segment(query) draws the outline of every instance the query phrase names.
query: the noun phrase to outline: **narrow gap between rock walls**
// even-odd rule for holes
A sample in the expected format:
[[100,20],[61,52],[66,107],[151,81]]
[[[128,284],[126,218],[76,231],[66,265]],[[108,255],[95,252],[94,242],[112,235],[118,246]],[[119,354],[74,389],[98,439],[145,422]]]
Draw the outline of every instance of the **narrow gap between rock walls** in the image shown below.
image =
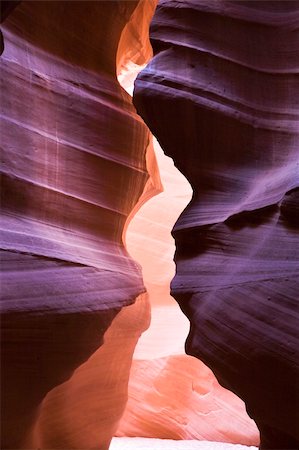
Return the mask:
[[[138,341],[133,358],[128,390],[128,403],[111,446],[112,449],[133,448],[160,448],[157,439],[186,440],[198,439],[198,445],[204,445],[206,441],[219,441],[228,443],[218,447],[197,447],[195,442],[190,448],[222,449],[239,447],[230,444],[239,444],[252,445],[252,437],[257,433],[255,425],[247,415],[244,403],[236,396],[219,385],[212,372],[201,361],[185,354],[185,341],[189,331],[189,322],[170,293],[170,283],[175,273],[175,265],[173,261],[176,246],[170,232],[179,216],[191,200],[192,189],[188,181],[174,165],[173,160],[165,155],[154,137],[147,150],[147,161],[152,184],[147,196],[148,200],[134,210],[130,217],[124,234],[126,247],[132,258],[140,264],[151,308],[151,324]],[[145,47],[140,58],[135,54],[133,60],[143,61],[143,65],[138,65],[132,60],[123,59],[118,75],[118,81],[129,95],[133,95],[134,81],[151,57],[151,50],[148,38],[148,29],[142,23],[142,39]],[[150,442],[125,441],[130,436],[153,440]],[[219,430],[208,431],[214,420],[219,421]],[[242,423],[242,430],[233,431],[232,420],[237,428]],[[165,448],[186,448],[172,446],[165,441]],[[123,33],[123,45],[127,38]],[[135,53],[128,48],[128,54]]]
[[[174,165],[173,160],[165,155],[157,140],[153,137],[153,142],[149,144],[148,152],[153,152],[156,161],[151,161],[151,175],[157,179],[153,183],[157,188],[152,197],[140,207],[131,219],[126,231],[125,239],[127,249],[133,259],[141,265],[145,287],[148,293],[151,306],[152,316],[150,328],[142,336],[135,351],[134,359],[154,359],[177,353],[184,353],[184,344],[189,328],[189,322],[182,313],[178,305],[170,295],[170,283],[175,273],[175,266],[173,259],[175,248],[175,243],[171,233],[174,224],[181,213],[190,201],[192,196],[192,189],[189,183]],[[129,60],[118,75],[118,80],[121,86],[133,97],[134,82],[139,72],[146,67],[146,63],[140,66]],[[157,191],[160,178],[162,192]]]

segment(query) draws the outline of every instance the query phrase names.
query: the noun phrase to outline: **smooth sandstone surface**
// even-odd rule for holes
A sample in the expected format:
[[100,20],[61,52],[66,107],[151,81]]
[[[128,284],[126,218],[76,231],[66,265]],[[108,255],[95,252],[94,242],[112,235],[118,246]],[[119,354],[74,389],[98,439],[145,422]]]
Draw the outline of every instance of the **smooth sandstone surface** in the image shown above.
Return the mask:
[[[114,1],[103,2],[24,2],[8,7],[3,27],[4,51],[1,60],[1,139],[3,147],[1,250],[2,279],[1,334],[3,449],[108,449],[112,435],[158,437],[187,440],[114,438],[110,448],[221,449],[256,448],[227,444],[231,442],[258,445],[258,434],[254,421],[248,418],[242,400],[219,384],[208,365],[222,384],[242,398],[261,431],[262,448],[298,449],[297,349],[298,241],[298,95],[298,11],[295,2],[220,2],[160,0],[151,30],[155,56],[136,82],[135,103],[167,153],[191,183],[194,196],[175,226],[177,269],[171,290],[192,323],[186,350],[199,359],[182,353],[189,325],[169,293],[169,284],[176,271],[171,260],[175,248],[169,229],[190,200],[192,191],[182,174],[179,179],[171,160],[164,158],[131,103],[132,81],[151,56],[147,29],[157,1]],[[141,333],[149,326],[151,303],[152,325],[138,342],[130,373],[133,351]],[[164,188],[164,192],[154,202],[148,200]]]
[[298,127],[298,34],[299,12],[297,2],[217,2],[160,0],[151,27],[150,36],[155,56],[135,81],[134,104],[168,156],[173,157],[176,167],[188,178],[193,190],[193,197],[174,227],[176,274],[172,283],[172,293],[192,325],[186,344],[187,353],[197,357],[211,368],[222,385],[234,392],[245,401],[247,410],[260,429],[262,449],[294,449],[299,447],[298,412],[298,294],[299,290],[298,233],[299,140]]
[[211,370],[201,362],[189,356],[182,354],[151,360],[133,360],[129,384],[129,398],[126,410],[118,429],[116,436],[129,436],[158,437],[162,439],[193,439],[252,445],[259,443],[259,435],[254,422],[247,416],[244,404],[240,399],[229,391],[220,386]]
[[139,296],[134,304],[124,307],[115,318],[105,334],[104,343],[92,356],[73,373],[69,380],[53,389],[45,398],[42,404],[32,433],[28,441],[28,447],[34,443],[34,448],[69,449],[97,449],[104,450],[108,448],[111,438],[115,433],[126,404],[128,393],[128,382],[133,352],[141,332],[149,326],[150,316],[150,308],[146,293]]
[[[137,28],[131,43],[125,31],[131,19],[130,30],[134,31],[134,11],[141,15],[146,3],[137,1],[79,2],[20,2],[10,13],[3,24],[4,50],[1,59],[1,128],[2,158],[1,243],[2,287],[1,294],[2,438],[1,449],[32,448],[107,448],[125,404],[129,369],[136,340],[149,322],[149,312],[140,267],[128,254],[123,242],[123,232],[145,189],[147,198],[158,190],[147,169],[148,158],[154,174],[155,159],[147,155],[151,135],[134,109],[131,98],[120,85],[117,79],[118,66],[133,57],[130,44],[137,55],[147,35],[148,25],[144,24],[140,42]],[[89,387],[82,388],[82,374],[75,372],[102,344],[99,362],[91,361],[87,377]],[[84,420],[78,440],[78,422],[84,410],[83,398],[86,402],[86,416],[92,425],[98,414],[93,436]],[[99,366],[109,369],[111,374],[98,385]],[[120,356],[116,349],[120,338],[124,340],[127,350]],[[125,320],[116,315],[122,308],[134,303],[138,297],[138,303],[124,309]],[[92,396],[94,403],[92,413],[87,407]],[[41,404],[52,388],[54,393]],[[53,426],[53,413],[59,423]],[[103,336],[112,323],[111,333]],[[124,39],[128,39],[126,45],[119,48]],[[143,15],[149,21],[150,11]],[[72,408],[74,399],[77,403],[77,409]],[[121,373],[116,370],[119,363],[122,368]],[[83,394],[90,389],[90,395]]]

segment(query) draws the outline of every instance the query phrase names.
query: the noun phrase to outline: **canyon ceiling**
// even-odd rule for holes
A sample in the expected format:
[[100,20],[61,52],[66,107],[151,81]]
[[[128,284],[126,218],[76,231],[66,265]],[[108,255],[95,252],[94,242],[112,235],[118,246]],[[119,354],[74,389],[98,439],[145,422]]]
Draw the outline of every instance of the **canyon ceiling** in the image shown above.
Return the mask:
[[[2,449],[108,449],[112,437],[137,435],[175,439],[204,439],[258,445],[263,449],[299,450],[299,341],[298,337],[299,247],[299,113],[299,5],[298,1],[114,0],[110,1],[2,1],[1,112],[2,175],[1,182],[1,339]],[[137,351],[140,336],[150,325],[151,311],[169,330],[169,351],[162,342],[152,356]],[[180,215],[172,231],[175,242],[175,275],[171,283],[171,292],[182,312],[167,292],[172,272],[165,254],[171,255],[170,225]],[[186,355],[175,344],[186,322],[183,312],[191,323],[186,342]],[[154,154],[153,134],[171,161]],[[164,203],[146,210],[152,198],[163,191]],[[132,255],[136,253],[144,257],[143,271]],[[157,235],[151,235],[154,221],[162,228]],[[132,98],[128,92],[139,69]],[[173,163],[186,180],[173,173]]]

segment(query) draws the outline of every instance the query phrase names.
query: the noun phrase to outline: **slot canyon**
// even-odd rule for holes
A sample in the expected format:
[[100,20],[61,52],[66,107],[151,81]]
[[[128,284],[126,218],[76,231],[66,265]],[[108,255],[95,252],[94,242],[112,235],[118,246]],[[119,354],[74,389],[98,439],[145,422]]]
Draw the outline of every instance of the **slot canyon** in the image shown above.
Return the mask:
[[299,1],[284,0],[176,0],[12,1],[1,2],[1,450],[90,450],[299,450],[299,243]]

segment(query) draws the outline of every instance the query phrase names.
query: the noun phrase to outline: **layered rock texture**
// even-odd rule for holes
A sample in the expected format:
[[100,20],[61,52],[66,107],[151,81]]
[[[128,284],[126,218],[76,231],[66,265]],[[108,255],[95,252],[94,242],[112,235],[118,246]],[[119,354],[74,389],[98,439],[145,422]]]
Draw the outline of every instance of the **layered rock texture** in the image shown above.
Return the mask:
[[[123,234],[128,218],[144,196],[148,197],[158,190],[148,172],[146,159],[156,162],[147,153],[151,151],[149,131],[135,111],[130,97],[117,82],[117,70],[129,59],[144,58],[138,47],[144,48],[150,17],[156,2],[119,1],[97,2],[24,2],[7,9],[7,17],[3,25],[4,49],[1,59],[1,93],[2,123],[1,138],[3,149],[1,246],[2,278],[1,335],[2,449],[31,448],[94,448],[107,449],[126,402],[128,375],[135,344],[140,334],[149,324],[149,311],[140,269],[128,254],[123,244]],[[103,343],[103,335],[122,307],[126,307],[114,321],[98,354],[87,360]],[[136,15],[144,18],[144,25],[137,28]],[[121,339],[126,349],[118,347]]]
[[199,358],[213,370],[221,384],[234,392],[245,401],[248,413],[257,423],[261,436],[261,449],[295,449],[299,448],[298,387],[298,278],[298,188],[299,184],[298,147],[298,78],[299,10],[297,2],[209,2],[198,0],[160,0],[149,32],[155,56],[135,82],[134,105],[166,152],[189,181],[193,189],[192,200],[175,225],[173,233],[176,241],[176,275],[172,283],[172,292],[192,324],[186,344],[187,353]]
[[[151,56],[147,30],[157,2],[153,0],[111,0],[107,1],[2,2],[3,32],[1,66],[2,219],[1,224],[1,339],[2,449],[108,449],[112,435],[206,440],[256,445],[260,439],[254,422],[246,414],[243,402],[261,432],[261,449],[299,449],[298,412],[298,250],[298,85],[299,11],[298,2],[251,1],[160,0],[150,31],[155,57],[136,80],[135,105],[165,150],[194,189],[192,199],[174,227],[176,272],[171,289],[180,306],[175,305],[169,294],[169,282],[174,273],[170,227],[190,199],[191,191],[182,176],[178,179],[171,161],[158,156],[166,186],[157,203],[145,203],[162,189],[151,134],[131,103],[132,81]],[[144,448],[222,448],[221,443],[114,440],[113,447]],[[133,352],[141,333],[149,326],[151,302],[154,327],[139,341],[130,373]],[[183,342],[189,326],[178,306],[192,322],[186,346],[189,355],[183,355]],[[128,252],[143,264],[143,279],[140,268]]]

